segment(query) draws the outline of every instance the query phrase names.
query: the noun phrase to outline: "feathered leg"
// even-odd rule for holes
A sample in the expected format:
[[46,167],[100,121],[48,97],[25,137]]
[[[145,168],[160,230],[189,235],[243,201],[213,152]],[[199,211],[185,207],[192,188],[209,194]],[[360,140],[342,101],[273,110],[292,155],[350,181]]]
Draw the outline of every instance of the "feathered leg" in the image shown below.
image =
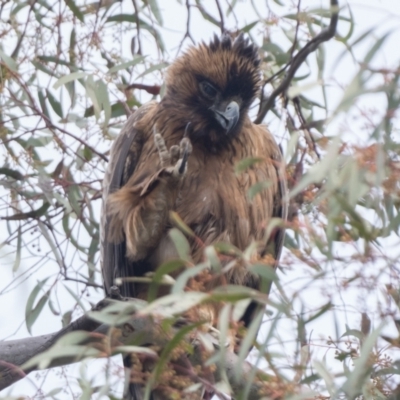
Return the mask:
[[162,236],[169,217],[169,212],[172,208],[176,200],[180,185],[186,173],[188,157],[193,149],[188,138],[183,138],[179,146],[174,145],[168,150],[162,137],[159,133],[154,133],[154,140],[158,151],[161,167],[156,173],[139,183],[132,185],[127,184],[116,192],[110,195],[107,204],[107,212],[110,222],[109,232],[107,232],[109,241],[118,243],[125,239],[127,247],[127,257],[133,261],[144,259],[157,244]]
[[[179,188],[187,169],[188,158],[192,150],[191,144],[188,138],[183,138],[179,146],[173,146],[168,150],[162,137],[159,133],[154,132],[154,139],[160,161],[160,168],[156,173],[139,183],[132,185],[127,184],[116,192],[110,195],[106,205],[107,215],[110,222],[107,234],[110,242],[118,243],[125,239],[126,243],[126,256],[132,261],[142,260],[148,255],[150,250],[156,246],[164,233],[165,227],[168,223],[169,213],[175,203]],[[124,392],[124,400],[143,400],[143,385],[136,383],[130,383],[130,377],[132,365],[131,356],[126,356],[123,361],[126,373],[126,386]],[[152,393],[149,400],[163,400],[157,393]]]

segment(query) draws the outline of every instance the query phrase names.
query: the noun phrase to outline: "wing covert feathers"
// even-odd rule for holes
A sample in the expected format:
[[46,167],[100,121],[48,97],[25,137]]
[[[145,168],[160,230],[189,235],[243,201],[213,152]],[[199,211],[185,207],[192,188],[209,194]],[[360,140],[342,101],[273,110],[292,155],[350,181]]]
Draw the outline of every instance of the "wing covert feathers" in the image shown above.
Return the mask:
[[[138,273],[132,267],[131,262],[141,263],[141,268],[153,269],[177,255],[169,248],[174,245],[169,241],[167,228],[170,210],[176,211],[187,225],[191,227],[205,245],[223,241],[233,244],[243,250],[253,241],[265,243],[265,232],[272,218],[281,218],[285,220],[287,216],[285,171],[280,150],[273,137],[266,127],[252,124],[247,118],[240,137],[234,140],[225,150],[215,154],[193,144],[193,153],[189,156],[187,173],[181,186],[173,187],[163,174],[164,169],[154,141],[153,128],[155,122],[169,148],[178,145],[184,133],[183,129],[168,123],[169,119],[163,114],[162,104],[151,103],[136,112],[128,121],[113,146],[109,166],[104,183],[104,204],[102,224],[103,271],[106,289],[110,287],[117,276],[131,276]],[[275,259],[275,268],[283,245],[284,227],[276,228],[263,249],[259,249],[261,258],[266,252]],[[233,284],[258,286],[246,267],[239,267],[228,272],[227,279]],[[235,171],[235,165],[241,160],[250,156],[262,160],[238,176]],[[250,199],[248,195],[250,188],[261,182],[268,182],[267,186]],[[194,262],[202,262],[203,249],[193,244],[192,257]]]
[[[140,132],[136,129],[136,123],[140,120],[152,109],[156,106],[156,103],[152,102],[143,106],[132,114],[128,119],[120,133],[113,143],[110,152],[109,162],[105,174],[103,182],[103,198],[102,211],[100,225],[100,260],[105,289],[107,294],[114,281],[118,268],[124,269],[125,264],[125,253],[126,251],[124,243],[120,243],[110,242],[107,236],[110,229],[110,219],[107,213],[107,205],[110,194],[118,190],[126,182],[128,178],[133,172],[141,152],[143,139]],[[119,232],[119,239],[123,238],[121,232]]]

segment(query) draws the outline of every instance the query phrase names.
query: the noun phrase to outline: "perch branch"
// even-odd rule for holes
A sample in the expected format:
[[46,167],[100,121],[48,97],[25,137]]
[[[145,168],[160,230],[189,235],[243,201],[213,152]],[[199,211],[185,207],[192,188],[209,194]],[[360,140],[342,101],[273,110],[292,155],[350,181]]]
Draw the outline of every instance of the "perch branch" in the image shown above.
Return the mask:
[[[59,331],[52,334],[9,341],[0,342],[0,391],[26,376],[27,373],[40,369],[37,365],[24,369],[20,368],[32,358],[48,350],[57,345],[57,341],[69,333],[79,331],[85,331],[89,333],[80,344],[86,346],[85,348],[98,350],[98,356],[109,356],[118,352],[118,348],[114,349],[115,345],[124,345],[133,343],[143,345],[150,343],[164,347],[170,340],[170,334],[162,334],[161,324],[162,317],[158,318],[151,315],[142,315],[133,311],[131,315],[120,324],[113,327],[95,321],[88,315],[84,315]],[[260,399],[273,389],[275,394],[280,384],[278,379],[259,370],[249,363],[240,361],[237,355],[225,348],[223,361],[218,364],[214,373],[215,381],[219,381],[222,376],[226,376],[234,392],[239,393],[247,387],[249,400]],[[87,356],[83,351],[80,356],[73,355],[69,356],[64,355],[57,358],[50,358],[46,368],[70,364],[81,360]],[[132,305],[132,310],[143,308],[144,301],[137,299],[118,298],[116,295],[114,301],[127,301]],[[106,298],[99,302],[91,311],[99,311],[109,305],[113,300]],[[195,346],[195,359],[201,359],[202,346]],[[240,374],[237,374],[237,366],[240,362],[241,366]],[[111,339],[112,345],[105,339]]]

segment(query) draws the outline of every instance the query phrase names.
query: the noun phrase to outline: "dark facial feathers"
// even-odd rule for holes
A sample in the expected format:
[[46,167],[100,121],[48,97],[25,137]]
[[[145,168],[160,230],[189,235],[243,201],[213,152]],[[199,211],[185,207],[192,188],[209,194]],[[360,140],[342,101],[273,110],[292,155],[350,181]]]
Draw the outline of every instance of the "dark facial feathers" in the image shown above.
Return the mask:
[[[173,112],[176,118],[182,120],[182,123],[191,122],[191,140],[203,140],[213,146],[223,145],[240,131],[249,108],[260,90],[261,82],[260,60],[257,49],[252,43],[241,34],[235,38],[226,33],[220,38],[216,36],[209,44],[202,43],[197,47],[191,47],[169,67],[166,78],[166,95],[162,102],[166,107],[173,108]],[[229,124],[222,124],[220,116],[233,101],[240,106],[237,121],[233,127]]]

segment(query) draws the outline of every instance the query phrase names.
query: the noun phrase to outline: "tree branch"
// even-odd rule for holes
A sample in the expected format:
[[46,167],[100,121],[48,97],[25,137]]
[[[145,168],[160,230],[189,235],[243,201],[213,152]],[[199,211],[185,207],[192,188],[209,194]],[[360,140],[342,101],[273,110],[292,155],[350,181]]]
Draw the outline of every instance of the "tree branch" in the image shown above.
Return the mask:
[[225,30],[224,16],[222,10],[221,6],[219,2],[219,0],[215,0],[219,15],[220,19],[220,24],[221,34],[224,34]]
[[136,26],[137,34],[138,46],[138,50],[137,54],[141,55],[142,54],[141,41],[140,25],[139,14],[139,10],[137,5],[136,0],[132,0],[133,5],[135,12]]
[[[134,310],[140,309],[145,304],[144,300],[120,298],[124,301],[128,301],[132,306],[132,314],[121,323],[115,326],[100,323],[91,318],[94,314],[84,315],[56,333],[36,337],[32,337],[16,340],[0,342],[0,391],[25,377],[27,373],[40,369],[36,363],[23,369],[24,365],[35,356],[42,355],[38,364],[48,356],[47,368],[70,364],[94,355],[94,353],[88,350],[97,351],[95,357],[110,356],[119,352],[118,346],[131,344],[142,345],[154,344],[160,346],[166,346],[171,339],[171,332],[166,333],[161,329],[162,317],[156,318],[152,315],[142,315]],[[283,395],[293,388],[273,376],[266,374],[249,363],[240,361],[237,355],[228,349],[223,349],[224,358],[215,366],[214,379],[217,383],[222,377],[226,376],[235,394],[247,391],[247,399],[252,400],[260,399],[268,394],[274,393],[274,399],[283,398]],[[79,344],[86,350],[80,353],[55,357],[53,351],[59,341],[70,332],[84,331],[88,333]],[[199,345],[194,347],[194,355],[190,356],[192,363],[204,362],[204,348]],[[99,311],[116,302],[107,298],[99,302],[91,311]],[[216,339],[210,335],[210,342],[217,343]],[[237,367],[240,362],[241,368],[238,374]],[[275,396],[281,391],[282,396]],[[180,327],[176,327],[176,333]],[[218,347],[214,346],[217,352]]]
[[261,123],[270,109],[274,106],[276,98],[287,90],[295,74],[299,68],[306,59],[310,53],[314,52],[318,48],[320,44],[333,38],[336,32],[339,11],[338,0],[330,0],[331,10],[331,18],[329,27],[323,30],[303,47],[290,62],[290,66],[284,78],[280,84],[271,94],[261,106],[258,115],[253,123],[259,124]]
[[132,83],[125,88],[125,90],[129,90],[133,89],[144,90],[148,93],[153,95],[157,95],[160,93],[161,87],[160,85],[151,85],[136,83]]

